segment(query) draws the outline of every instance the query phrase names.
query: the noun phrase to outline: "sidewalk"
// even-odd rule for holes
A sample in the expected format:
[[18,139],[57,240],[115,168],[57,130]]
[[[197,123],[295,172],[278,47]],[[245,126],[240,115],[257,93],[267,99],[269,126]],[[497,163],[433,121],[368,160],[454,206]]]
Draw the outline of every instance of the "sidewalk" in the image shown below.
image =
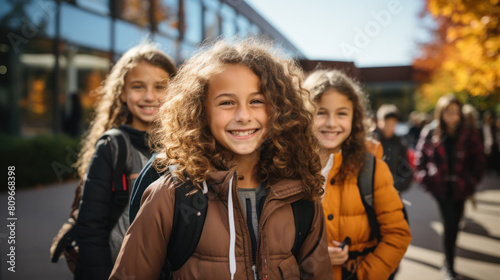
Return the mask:
[[[465,211],[465,224],[463,230],[458,234],[455,268],[461,279],[480,279],[485,280],[500,279],[500,177],[486,176],[478,187],[478,191],[475,196],[477,202],[475,209],[471,201],[467,201]],[[413,238],[412,242],[401,264],[396,280],[444,279],[440,271],[444,258],[442,251],[442,240],[443,228],[436,203],[429,194],[424,192],[416,183],[409,192],[404,194],[404,198],[412,202],[412,206],[408,207],[408,211]]]

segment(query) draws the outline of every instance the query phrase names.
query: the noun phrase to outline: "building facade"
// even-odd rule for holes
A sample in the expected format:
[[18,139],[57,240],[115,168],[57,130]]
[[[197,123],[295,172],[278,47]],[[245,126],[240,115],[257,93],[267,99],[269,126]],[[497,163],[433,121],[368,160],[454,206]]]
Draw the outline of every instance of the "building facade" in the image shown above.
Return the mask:
[[[181,63],[192,55],[202,43],[220,37],[231,38],[237,37],[260,36],[273,40],[289,57],[304,59],[304,55],[279,32],[243,0],[20,0],[0,0],[0,132],[17,135],[33,135],[41,133],[58,133],[62,131],[65,121],[75,106],[80,106],[83,117],[82,123],[86,123],[97,97],[96,90],[116,59],[128,49],[146,39],[159,43],[162,50]],[[76,101],[71,97],[78,96]]]

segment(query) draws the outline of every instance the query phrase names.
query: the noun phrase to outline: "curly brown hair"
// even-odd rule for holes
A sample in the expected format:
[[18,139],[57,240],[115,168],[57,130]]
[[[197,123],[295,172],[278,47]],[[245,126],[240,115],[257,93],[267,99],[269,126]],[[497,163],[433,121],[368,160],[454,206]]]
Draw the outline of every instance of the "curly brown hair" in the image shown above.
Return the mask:
[[[304,83],[304,88],[309,89],[314,102],[318,103],[325,92],[332,89],[345,96],[353,103],[353,113],[352,128],[350,136],[341,144],[343,163],[338,173],[338,181],[343,182],[347,177],[356,176],[363,166],[365,155],[367,151],[365,142],[372,127],[371,121],[366,115],[368,108],[368,101],[362,90],[360,85],[354,80],[350,78],[340,70],[323,69],[312,72],[307,78]],[[321,150],[321,153],[329,153],[329,151]]]
[[233,65],[241,65],[249,68],[260,80],[260,92],[266,97],[269,120],[269,139],[261,146],[260,159],[257,167],[256,176],[259,182],[267,181],[269,185],[285,178],[299,179],[303,182],[305,195],[312,200],[318,199],[322,191],[321,187],[324,179],[319,174],[321,168],[318,152],[319,147],[312,131],[312,113],[306,109],[306,100],[309,100],[309,92],[302,88],[303,73],[294,61],[281,57],[271,44],[260,41],[254,38],[229,43],[222,39],[204,48],[181,66],[176,76],[170,83],[167,101],[160,107],[157,128],[153,134],[156,151],[160,154],[155,163],[156,170],[163,171],[170,165],[178,165],[176,173],[183,182],[188,176],[201,190],[200,183],[204,181],[209,171],[217,170],[228,170],[232,164],[231,159],[226,157],[228,151],[216,141],[209,128],[205,104],[209,84],[212,78],[226,67]]
[[106,131],[124,124],[131,123],[133,117],[129,112],[126,104],[121,101],[119,97],[123,90],[127,73],[143,61],[157,67],[161,68],[171,75],[175,75],[177,69],[173,60],[166,54],[158,49],[154,44],[147,42],[143,42],[124,53],[120,59],[116,62],[107,78],[103,82],[98,91],[100,96],[99,100],[95,105],[94,116],[86,133],[84,134],[77,162],[75,164],[80,178],[84,178],[86,172],[92,156],[95,150],[95,145],[100,136]]

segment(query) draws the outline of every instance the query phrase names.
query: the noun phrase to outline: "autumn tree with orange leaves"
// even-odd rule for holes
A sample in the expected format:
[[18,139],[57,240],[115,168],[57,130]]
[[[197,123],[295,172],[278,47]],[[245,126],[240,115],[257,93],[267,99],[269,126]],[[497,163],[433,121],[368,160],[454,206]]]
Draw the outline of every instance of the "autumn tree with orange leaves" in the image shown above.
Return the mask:
[[434,31],[434,37],[432,41],[421,46],[421,55],[414,62],[415,68],[427,74],[421,77],[422,84],[419,88],[417,94],[418,103],[417,109],[427,111],[432,108],[439,97],[448,93],[453,93],[460,97],[462,101],[472,103],[481,110],[492,109],[500,99],[500,0],[426,0],[426,13],[430,14],[437,23],[437,27]]

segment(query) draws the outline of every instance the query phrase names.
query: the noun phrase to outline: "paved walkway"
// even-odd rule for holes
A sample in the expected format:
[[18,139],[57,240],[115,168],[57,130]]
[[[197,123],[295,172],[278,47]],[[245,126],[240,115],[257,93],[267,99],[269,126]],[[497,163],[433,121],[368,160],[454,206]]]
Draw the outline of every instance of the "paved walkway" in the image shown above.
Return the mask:
[[40,188],[28,189],[16,191],[16,243],[16,264],[15,273],[8,271],[7,254],[7,248],[11,245],[6,244],[7,230],[6,226],[3,224],[7,222],[7,196],[4,192],[0,196],[0,260],[1,258],[0,267],[1,270],[0,279],[5,280],[25,280],[29,279],[46,280],[69,280],[73,279],[73,274],[68,270],[64,258],[55,264],[50,262],[49,250],[52,239],[69,215],[69,208],[71,204],[77,182],[69,182]]
[[[475,196],[476,200],[476,206],[470,201],[466,202],[464,228],[459,234],[457,242],[457,256],[455,266],[457,272],[461,278],[466,280],[470,279],[487,280],[500,279],[500,178],[488,176],[478,185],[478,191]],[[410,222],[413,238],[412,243],[401,264],[400,271],[395,279],[399,280],[444,279],[440,271],[444,258],[442,251],[442,242],[443,228],[436,203],[431,197],[415,184],[409,192],[404,194],[404,198],[412,202],[412,206],[408,207]]]

